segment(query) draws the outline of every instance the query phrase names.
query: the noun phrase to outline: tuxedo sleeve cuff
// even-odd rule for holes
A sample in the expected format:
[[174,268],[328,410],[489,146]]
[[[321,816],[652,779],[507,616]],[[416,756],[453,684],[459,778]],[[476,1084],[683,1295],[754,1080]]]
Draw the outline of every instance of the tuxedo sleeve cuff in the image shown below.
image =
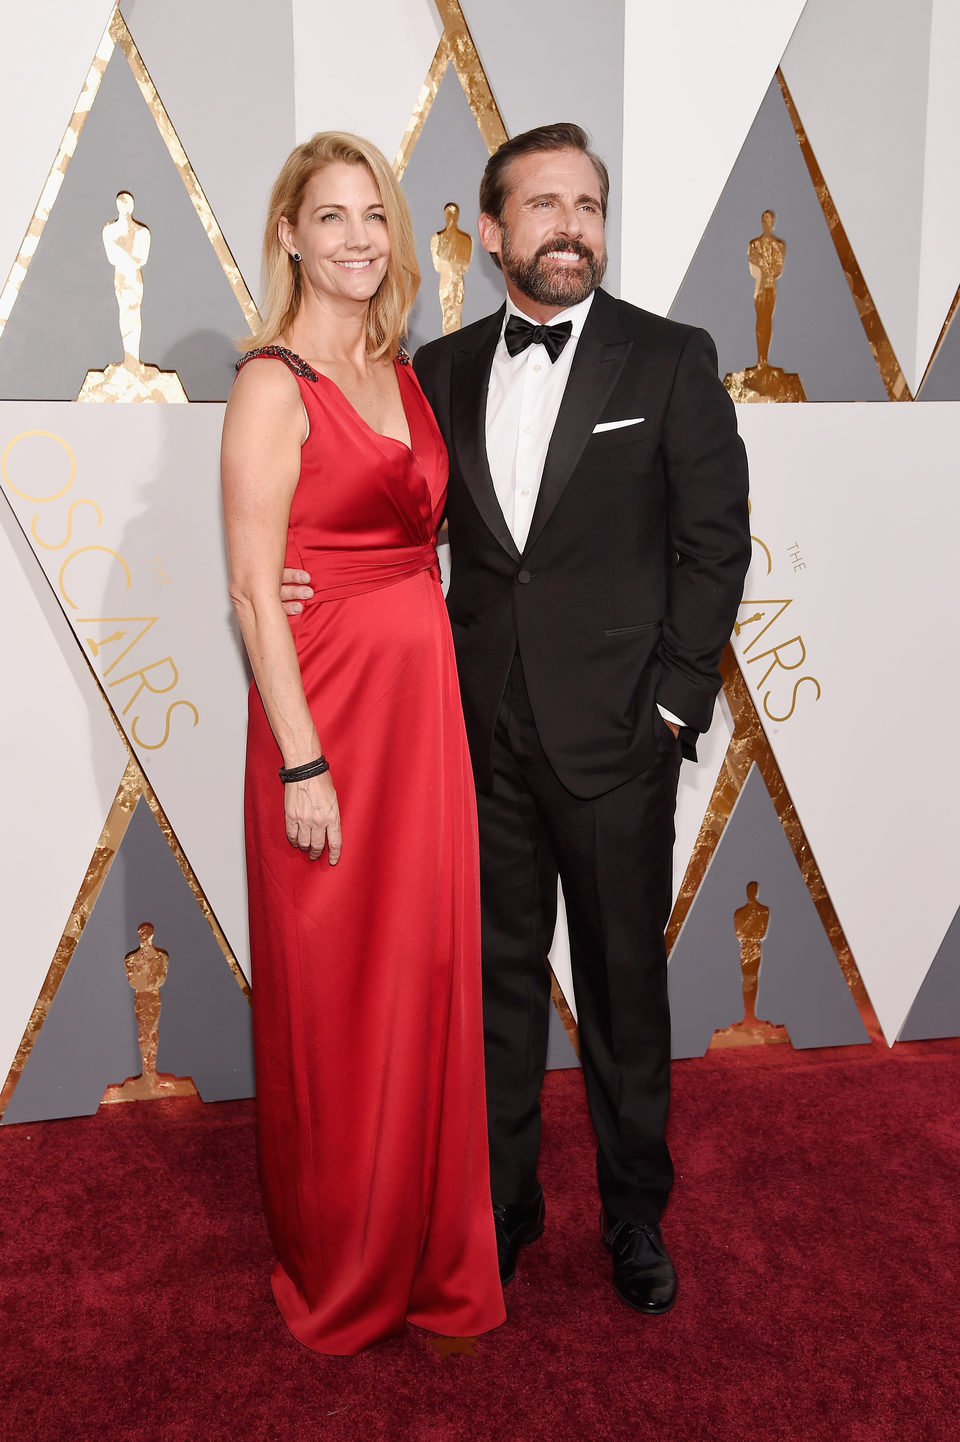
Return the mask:
[[662,718],[666,721],[681,728],[685,727],[686,723],[678,716],[663,706],[657,703],[658,710]]
[[700,733],[693,728],[681,726],[679,737],[681,748],[681,753],[684,759],[696,762],[698,758],[697,751],[697,743]]

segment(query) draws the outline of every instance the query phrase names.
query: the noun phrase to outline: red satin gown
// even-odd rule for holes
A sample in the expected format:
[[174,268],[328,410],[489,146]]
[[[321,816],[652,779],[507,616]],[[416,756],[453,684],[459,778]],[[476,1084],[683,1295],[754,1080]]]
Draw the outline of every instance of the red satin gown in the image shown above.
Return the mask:
[[250,691],[245,806],[260,1165],[266,1216],[278,1259],[271,1278],[277,1303],[294,1337],[319,1352],[349,1355],[402,1331],[407,1321],[441,1334],[472,1337],[503,1322],[488,1174],[480,1000],[479,893],[475,803],[450,632],[439,580],[435,538],[445,496],[448,461],[438,429],[409,364],[395,363],[412,447],[368,427],[334,383],[279,346],[265,348],[296,373],[310,426],[290,514],[286,564],[310,572],[315,596],[291,622],[307,698],[338,794],[344,837],[339,865],[310,860],[286,841],[279,753],[255,685]]

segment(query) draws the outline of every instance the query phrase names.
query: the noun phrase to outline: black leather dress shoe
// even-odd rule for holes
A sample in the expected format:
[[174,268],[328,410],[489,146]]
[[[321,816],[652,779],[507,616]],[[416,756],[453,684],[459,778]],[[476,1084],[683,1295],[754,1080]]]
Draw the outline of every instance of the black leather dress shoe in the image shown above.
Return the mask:
[[663,1314],[671,1308],[676,1298],[677,1280],[675,1269],[665,1246],[659,1225],[618,1221],[601,1212],[601,1229],[604,1243],[613,1257],[613,1287],[622,1301],[639,1312],[650,1315]]
[[501,1285],[505,1285],[512,1280],[515,1274],[519,1250],[539,1238],[543,1234],[545,1209],[542,1189],[538,1188],[538,1195],[530,1202],[505,1205],[495,1203],[493,1208]]

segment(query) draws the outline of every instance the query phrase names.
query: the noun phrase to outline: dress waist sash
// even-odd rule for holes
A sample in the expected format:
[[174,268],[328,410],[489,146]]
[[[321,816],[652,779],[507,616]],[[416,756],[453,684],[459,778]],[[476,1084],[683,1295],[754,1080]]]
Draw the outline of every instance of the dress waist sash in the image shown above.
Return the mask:
[[292,540],[288,540],[285,565],[310,573],[314,597],[304,605],[357,595],[387,587],[424,571],[430,571],[436,580],[440,581],[440,572],[435,543],[431,541],[414,545],[363,549],[329,549],[297,546]]

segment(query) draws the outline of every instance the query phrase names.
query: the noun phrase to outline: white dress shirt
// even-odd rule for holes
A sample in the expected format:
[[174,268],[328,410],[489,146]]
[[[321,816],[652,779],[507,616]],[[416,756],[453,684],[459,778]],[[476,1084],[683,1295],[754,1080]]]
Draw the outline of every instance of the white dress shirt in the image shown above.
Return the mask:
[[[485,421],[485,432],[488,462],[496,494],[513,539],[521,553],[526,542],[540,488],[545,459],[571,369],[576,348],[593,300],[593,292],[584,300],[558,314],[545,324],[550,326],[569,320],[573,330],[559,357],[553,363],[543,344],[535,343],[511,358],[503,338],[509,316],[516,314],[533,325],[540,324],[518,309],[508,296],[505,315],[490,374]],[[657,704],[662,718],[683,727],[683,720]]]
[[[491,368],[486,411],[486,447],[491,474],[499,503],[518,549],[522,552],[527,538],[540,487],[545,458],[569,375],[576,347],[593,300],[593,292],[586,299],[556,315],[547,326],[570,320],[573,331],[558,359],[553,363],[543,344],[533,344],[514,357],[509,356],[502,330]],[[519,310],[508,297],[504,325],[513,313],[535,325],[540,324]]]

